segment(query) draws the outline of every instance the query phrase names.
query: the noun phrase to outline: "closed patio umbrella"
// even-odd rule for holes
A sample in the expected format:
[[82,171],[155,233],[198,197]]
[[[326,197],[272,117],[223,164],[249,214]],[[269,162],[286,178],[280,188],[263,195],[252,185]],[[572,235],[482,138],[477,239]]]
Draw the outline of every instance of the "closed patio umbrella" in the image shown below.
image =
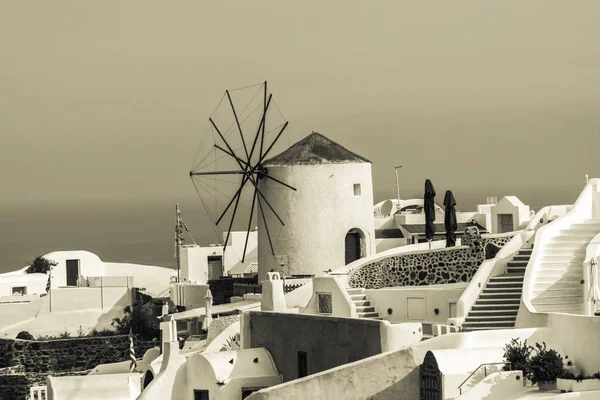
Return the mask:
[[208,289],[206,294],[205,301],[205,317],[202,326],[203,330],[209,331],[208,330],[210,325],[212,321],[212,313],[211,309],[213,301],[213,299],[212,294],[210,289]]
[[429,247],[431,250],[431,241],[433,238],[436,231],[435,220],[436,217],[435,212],[435,205],[434,200],[436,193],[434,188],[430,180],[426,179],[425,185],[424,200],[425,224],[425,232],[426,238],[429,242]]
[[588,299],[590,301],[595,305],[600,299],[600,291],[598,273],[598,265],[596,257],[592,257],[590,261],[590,287]]
[[451,247],[455,246],[456,242],[457,219],[456,218],[456,200],[454,199],[452,191],[447,190],[445,194],[444,202],[443,204],[445,208],[445,216],[444,221],[446,233],[446,247]]

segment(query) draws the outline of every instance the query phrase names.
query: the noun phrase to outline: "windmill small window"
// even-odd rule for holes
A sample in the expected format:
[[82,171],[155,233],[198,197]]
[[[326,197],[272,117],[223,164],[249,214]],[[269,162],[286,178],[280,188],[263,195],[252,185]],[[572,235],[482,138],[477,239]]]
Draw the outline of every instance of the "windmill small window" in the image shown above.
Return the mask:
[[356,196],[360,196],[361,194],[361,184],[359,183],[355,183],[353,186],[354,195]]

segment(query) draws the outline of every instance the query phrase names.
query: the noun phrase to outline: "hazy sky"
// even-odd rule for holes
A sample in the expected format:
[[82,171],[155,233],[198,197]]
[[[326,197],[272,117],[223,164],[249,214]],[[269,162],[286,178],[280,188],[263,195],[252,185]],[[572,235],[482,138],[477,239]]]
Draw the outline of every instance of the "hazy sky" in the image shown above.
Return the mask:
[[597,149],[600,144],[600,2],[592,1],[407,2],[403,1],[107,1],[2,1],[0,2],[0,197],[3,202],[121,199],[174,199],[195,196],[188,174],[207,119],[225,90],[267,81],[288,121],[293,142],[316,130],[372,161],[376,200],[395,196],[394,163],[405,166],[400,172],[402,197],[422,196],[424,178],[431,178],[441,198],[445,189],[453,189],[459,205],[474,204],[489,195],[516,195],[532,205],[572,202],[585,183],[584,175],[600,176],[600,162]]

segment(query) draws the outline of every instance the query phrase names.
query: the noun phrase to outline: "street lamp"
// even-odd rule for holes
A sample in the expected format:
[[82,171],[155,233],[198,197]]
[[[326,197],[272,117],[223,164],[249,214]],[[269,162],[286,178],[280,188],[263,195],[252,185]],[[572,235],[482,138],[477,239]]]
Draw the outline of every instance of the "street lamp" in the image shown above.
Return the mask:
[[397,195],[398,205],[397,204],[398,208],[400,204],[400,193],[399,188],[398,173],[398,169],[403,167],[400,165],[395,165],[394,169],[395,169],[396,186],[397,190]]

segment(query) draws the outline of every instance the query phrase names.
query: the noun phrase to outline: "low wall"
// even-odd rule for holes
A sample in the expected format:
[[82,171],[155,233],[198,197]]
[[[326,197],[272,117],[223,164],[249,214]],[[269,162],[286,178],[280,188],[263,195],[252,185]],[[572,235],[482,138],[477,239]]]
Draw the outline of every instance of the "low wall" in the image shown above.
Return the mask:
[[404,349],[398,351],[385,353],[324,371],[310,376],[258,391],[249,396],[247,400],[262,400],[313,399],[311,398],[358,400],[370,399],[374,400],[391,399],[419,399],[419,369],[414,360],[411,349]]
[[[451,317],[450,310],[450,304],[456,304],[467,284],[465,283],[459,283],[455,284],[431,286],[386,288],[380,289],[366,290],[366,293],[371,301],[371,305],[375,306],[381,317],[391,322],[419,321],[431,323],[438,323],[443,324],[447,319]],[[438,314],[434,313],[437,308]]]
[[485,250],[487,245],[493,243],[500,248],[509,241],[516,232],[508,234],[480,236],[478,232],[468,228],[468,232],[462,237],[462,246],[413,252],[378,259],[354,269],[349,278],[348,283],[350,287],[373,289],[377,289],[385,287],[408,286],[430,285],[463,282],[468,282],[476,272],[479,266],[485,259]]
[[[22,365],[26,372],[35,372],[52,373],[57,372],[89,370],[100,364],[119,362],[129,359],[129,337],[125,335],[118,336],[94,337],[87,337],[42,341],[34,341],[14,339],[0,339],[0,367]],[[147,350],[159,344],[155,342],[139,341],[135,337],[134,346],[137,356],[142,357]]]

